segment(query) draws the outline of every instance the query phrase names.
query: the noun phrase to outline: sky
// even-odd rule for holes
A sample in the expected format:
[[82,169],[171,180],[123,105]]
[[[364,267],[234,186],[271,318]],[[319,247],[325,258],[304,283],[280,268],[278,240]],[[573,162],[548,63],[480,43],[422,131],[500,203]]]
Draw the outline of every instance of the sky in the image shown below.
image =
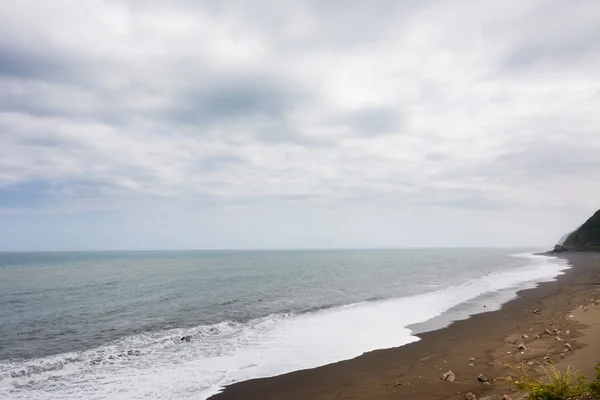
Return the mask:
[[550,246],[600,208],[600,3],[596,0],[419,1],[375,0],[200,1],[184,0],[3,0],[0,4],[0,250],[325,248],[509,246]]

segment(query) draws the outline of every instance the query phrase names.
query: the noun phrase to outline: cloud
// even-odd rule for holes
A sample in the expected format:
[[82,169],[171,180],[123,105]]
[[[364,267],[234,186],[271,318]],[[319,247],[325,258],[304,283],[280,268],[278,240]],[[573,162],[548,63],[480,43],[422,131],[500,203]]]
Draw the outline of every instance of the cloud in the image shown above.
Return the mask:
[[590,182],[598,181],[600,78],[596,72],[600,61],[600,12],[597,1],[580,1],[576,6],[544,1],[507,1],[490,10],[485,4],[402,1],[350,2],[291,1],[282,3],[230,0],[212,3],[185,1],[89,1],[84,6],[72,0],[43,1],[5,1],[0,8],[0,82],[0,202],[4,215],[23,215],[108,212],[131,217],[142,210],[167,214],[174,208],[193,213],[206,206],[225,224],[231,207],[241,207],[250,214],[280,206],[288,209],[251,223],[275,226],[283,214],[298,221],[298,236],[310,236],[309,218],[304,209],[344,210],[347,219],[371,214],[382,232],[389,211],[408,210],[425,218],[439,208],[458,215],[464,212],[515,213],[518,207],[564,213],[561,224],[577,224],[566,217],[570,209],[590,211],[600,193]]

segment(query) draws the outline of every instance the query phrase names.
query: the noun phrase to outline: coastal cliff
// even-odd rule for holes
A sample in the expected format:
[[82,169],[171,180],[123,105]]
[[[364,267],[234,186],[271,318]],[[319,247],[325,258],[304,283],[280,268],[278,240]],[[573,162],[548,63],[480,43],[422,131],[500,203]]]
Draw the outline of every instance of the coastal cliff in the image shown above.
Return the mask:
[[599,251],[600,251],[600,209],[592,216],[586,222],[573,232],[569,234],[562,244],[557,245],[555,250]]

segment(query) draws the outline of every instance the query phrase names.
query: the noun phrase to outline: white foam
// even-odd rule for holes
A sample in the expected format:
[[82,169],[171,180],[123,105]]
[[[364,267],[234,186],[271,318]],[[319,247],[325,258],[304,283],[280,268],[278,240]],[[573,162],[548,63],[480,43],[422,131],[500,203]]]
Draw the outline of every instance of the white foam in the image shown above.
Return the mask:
[[[204,399],[217,392],[223,385],[258,377],[266,377],[355,357],[367,351],[399,346],[418,340],[406,326],[432,319],[460,304],[491,292],[529,287],[538,282],[551,280],[569,266],[563,260],[544,256],[521,254],[516,256],[530,259],[527,267],[492,274],[468,281],[460,285],[414,296],[382,301],[361,303],[299,315],[273,315],[243,324],[228,322],[189,329],[178,329],[132,336],[92,350],[25,361],[0,362],[0,397],[14,399],[100,399],[185,398]],[[181,342],[180,337],[192,334],[192,342]]]

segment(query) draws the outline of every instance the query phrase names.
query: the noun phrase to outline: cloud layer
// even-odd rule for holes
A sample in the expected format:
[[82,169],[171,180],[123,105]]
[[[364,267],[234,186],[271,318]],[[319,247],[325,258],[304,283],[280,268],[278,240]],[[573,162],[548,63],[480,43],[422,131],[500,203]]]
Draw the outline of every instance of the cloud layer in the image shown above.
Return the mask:
[[[98,213],[138,226],[152,214],[166,215],[145,230],[149,232],[170,221],[187,234],[202,235],[188,222],[194,218],[211,219],[211,230],[239,221],[245,236],[240,238],[233,229],[223,229],[216,240],[174,240],[166,246],[161,238],[146,239],[141,229],[123,233],[131,247],[228,247],[516,244],[540,243],[572,226],[600,204],[600,4],[596,1],[509,1],[492,5],[483,2],[351,1],[219,1],[57,1],[9,0],[0,4],[0,219],[5,218],[4,238],[15,248],[43,246],[25,244],[33,231],[43,232],[35,241],[45,241],[55,217],[69,215],[71,231],[104,226],[92,217]],[[516,236],[511,233],[528,214],[539,224],[543,214],[556,221],[538,234],[530,226]],[[53,247],[115,247],[114,243],[95,237],[75,245],[66,233]],[[362,220],[361,225],[347,228],[334,216],[331,225],[315,229],[316,222],[338,213],[340,220]],[[441,236],[415,236],[414,224],[438,227]],[[452,234],[458,221],[466,221],[463,240]],[[255,231],[271,232],[262,240],[255,240]],[[104,222],[106,231],[118,230],[114,222]],[[286,232],[289,240],[279,243],[277,232]],[[498,229],[481,241],[481,230]],[[358,230],[348,240],[345,228]],[[377,230],[376,240],[363,231]],[[514,220],[505,227],[499,220]],[[447,224],[438,215],[450,216]]]

